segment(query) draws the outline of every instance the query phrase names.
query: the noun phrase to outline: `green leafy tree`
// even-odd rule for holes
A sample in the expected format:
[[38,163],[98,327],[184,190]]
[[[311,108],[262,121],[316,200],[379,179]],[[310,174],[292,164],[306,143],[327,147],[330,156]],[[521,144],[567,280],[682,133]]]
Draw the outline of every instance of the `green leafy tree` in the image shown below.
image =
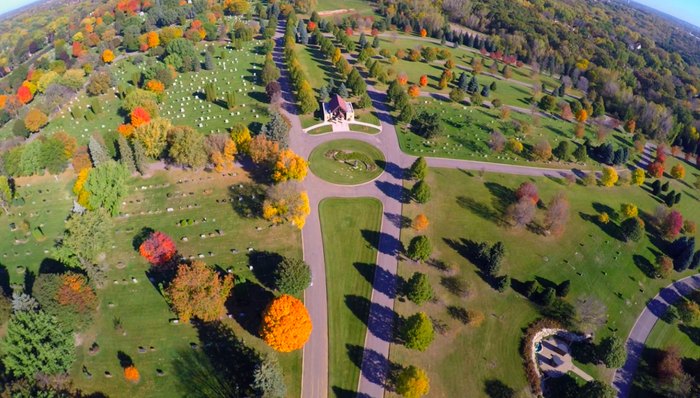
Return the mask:
[[216,88],[214,84],[212,83],[208,83],[204,85],[205,97],[208,102],[212,102],[216,101],[217,97]]
[[319,109],[319,105],[317,101],[312,88],[308,81],[303,80],[300,85],[299,89],[298,94],[299,105],[302,113],[307,114],[315,112]]
[[274,271],[273,275],[276,288],[281,292],[285,294],[297,295],[304,291],[311,283],[311,271],[309,266],[303,260],[291,258],[284,258],[283,260]]
[[432,246],[430,241],[428,237],[423,235],[414,237],[410,242],[406,253],[408,257],[414,260],[419,261],[424,261],[428,259],[432,253]]
[[558,146],[553,150],[553,155],[558,159],[564,161],[568,161],[568,159],[570,155],[570,148],[568,140],[564,140],[559,142]]
[[411,192],[411,196],[419,203],[423,204],[429,201],[431,197],[431,193],[430,188],[424,180],[420,180],[412,187]]
[[434,292],[426,274],[415,272],[406,284],[406,297],[417,305],[420,305],[433,299],[434,295]]
[[620,224],[620,227],[623,235],[627,241],[638,242],[644,235],[644,222],[638,217],[633,217],[625,220]]
[[412,128],[417,134],[427,139],[431,139],[440,133],[440,120],[439,116],[435,113],[430,113],[424,111],[417,115],[415,119],[411,122]]
[[100,208],[104,208],[113,216],[117,215],[121,200],[127,193],[127,181],[130,174],[124,165],[111,160],[107,162],[99,165],[90,171],[87,181],[85,183],[84,188],[89,194],[89,203],[91,208],[95,209]]
[[424,157],[418,157],[411,166],[409,170],[409,177],[414,180],[422,180],[426,177],[427,171],[427,163]]
[[406,368],[401,370],[398,374],[394,383],[396,388],[396,392],[406,398],[419,398],[428,394],[429,392],[429,379],[425,371],[412,365],[411,365]]
[[268,53],[266,56],[261,74],[261,80],[264,86],[274,81],[278,81],[280,77],[280,71],[275,64],[272,57],[272,53]]
[[616,390],[611,386],[605,383],[598,380],[593,380],[586,383],[582,388],[580,396],[588,398],[615,398],[617,394]]
[[586,145],[582,144],[583,145],[580,145],[574,150],[573,155],[575,159],[579,162],[584,162],[588,160],[588,157]]
[[10,180],[5,175],[0,175],[0,209],[5,213],[9,213],[10,206],[14,197],[14,193],[10,185]]
[[406,319],[401,326],[400,333],[405,346],[410,349],[414,349],[420,351],[425,351],[430,345],[434,339],[434,330],[433,325],[429,317],[424,312],[419,312]]
[[99,254],[105,251],[111,247],[113,243],[113,224],[106,209],[99,208],[94,211],[81,214],[76,213],[72,214],[66,222],[64,236],[61,242],[61,246],[69,249],[80,258],[83,263],[94,262]]
[[188,166],[194,168],[203,167],[207,160],[207,156],[204,144],[204,137],[200,132],[189,126],[175,126],[169,130],[168,135],[169,146],[168,155],[177,164]]
[[615,335],[603,339],[598,347],[598,355],[601,361],[609,368],[618,368],[625,364],[627,354],[624,345],[624,343],[620,337]]
[[19,312],[13,315],[8,324],[6,337],[2,344],[4,356],[2,360],[6,370],[14,376],[32,379],[38,374],[53,375],[67,372],[76,358],[72,334],[63,331],[51,315],[41,312]]

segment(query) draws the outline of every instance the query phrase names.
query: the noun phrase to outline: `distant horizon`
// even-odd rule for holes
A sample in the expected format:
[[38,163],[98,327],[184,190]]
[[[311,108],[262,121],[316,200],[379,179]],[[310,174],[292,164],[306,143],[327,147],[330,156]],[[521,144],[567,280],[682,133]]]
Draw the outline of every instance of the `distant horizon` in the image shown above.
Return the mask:
[[0,17],[8,13],[30,4],[46,0],[11,0],[7,2],[0,2]]
[[698,28],[700,28],[700,5],[697,0],[675,0],[671,1],[665,0],[631,0],[637,3],[647,6],[659,11],[677,18],[693,25]]
[[[649,7],[677,18],[700,28],[700,6],[696,0],[675,0],[671,1],[665,0],[632,0],[632,1]],[[30,4],[47,0],[13,0],[6,2],[0,2],[0,16],[8,13]]]

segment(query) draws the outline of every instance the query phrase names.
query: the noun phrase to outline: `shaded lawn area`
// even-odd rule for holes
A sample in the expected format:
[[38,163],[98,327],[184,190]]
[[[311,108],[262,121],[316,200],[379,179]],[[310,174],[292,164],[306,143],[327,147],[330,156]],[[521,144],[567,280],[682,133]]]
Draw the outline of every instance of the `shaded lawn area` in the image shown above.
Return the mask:
[[[501,110],[469,106],[427,98],[416,98],[414,102],[416,110],[439,114],[441,121],[441,134],[432,139],[427,140],[411,131],[404,125],[399,125],[398,136],[401,149],[406,153],[418,156],[443,157],[448,158],[478,160],[514,164],[545,165],[549,167],[573,167],[573,157],[569,158],[570,162],[560,162],[554,159],[548,162],[532,161],[527,158],[528,148],[545,138],[554,150],[561,140],[568,140],[571,154],[584,140],[573,140],[575,124],[557,118],[536,116],[534,120],[532,115],[511,111],[509,120],[501,120]],[[513,137],[518,139],[525,145],[525,150],[520,154],[514,154],[506,149],[499,154],[492,151],[489,147],[490,134],[495,130],[500,131],[507,139]],[[615,131],[607,139],[616,148],[621,145],[630,145],[629,140],[615,138],[623,135]],[[513,121],[526,122],[533,128],[528,136],[516,131]],[[590,125],[586,125],[586,137],[597,145],[594,128]],[[581,166],[598,166],[598,162],[589,158],[588,162]],[[535,126],[533,121],[537,121],[540,126]],[[634,160],[633,153],[629,159]]]
[[[609,321],[596,332],[596,341],[614,333],[625,337],[648,299],[670,280],[650,279],[645,273],[649,263],[654,263],[658,250],[647,235],[638,243],[620,242],[613,224],[603,228],[589,219],[603,209],[618,211],[622,203],[630,202],[639,205],[640,212],[653,213],[659,203],[641,187],[585,187],[578,185],[566,186],[551,179],[486,173],[482,178],[477,172],[431,168],[426,179],[432,191],[441,193],[425,205],[410,204],[403,207],[404,219],[413,219],[418,213],[425,213],[431,224],[423,233],[430,237],[433,247],[433,257],[449,267],[449,271],[441,271],[435,266],[404,261],[399,264],[399,275],[406,279],[416,271],[427,273],[438,298],[437,303],[428,303],[419,308],[410,302],[397,300],[395,310],[404,317],[421,310],[446,325],[446,332],[424,353],[413,351],[399,345],[391,346],[391,360],[405,365],[414,364],[427,370],[431,380],[431,394],[438,396],[483,396],[486,381],[497,379],[518,391],[528,388],[519,351],[523,329],[538,317],[539,307],[511,288],[500,294],[482,279],[479,269],[465,256],[468,242],[504,242],[506,253],[500,273],[510,275],[514,285],[538,278],[543,285],[571,280],[571,290],[566,300],[573,304],[578,297],[593,296],[606,304]],[[525,229],[506,228],[502,224],[504,209],[511,203],[513,192],[523,181],[533,181],[539,189],[539,195],[546,205],[557,192],[566,192],[570,205],[570,217],[562,236],[543,236]],[[466,326],[448,314],[449,304],[483,312],[485,320],[481,328]],[[700,212],[696,200],[686,198],[676,207],[686,217],[697,221]],[[465,298],[449,292],[453,276],[469,284],[469,296]],[[593,376],[609,383],[613,372],[588,363],[584,370]],[[405,228],[401,240],[406,246],[417,232]],[[535,220],[542,220],[545,212],[539,209]],[[687,272],[671,276],[677,278],[693,273]],[[678,189],[680,182],[672,181],[673,188]]]
[[[271,227],[263,219],[242,217],[233,208],[240,196],[249,197],[239,185],[249,182],[240,169],[235,169],[236,175],[177,171],[159,172],[149,179],[133,179],[121,213],[131,215],[115,220],[115,247],[106,257],[110,267],[107,286],[97,292],[102,305],[91,329],[85,332],[72,373],[76,386],[86,391],[100,391],[108,395],[152,396],[157,397],[206,396],[205,384],[214,374],[208,367],[219,363],[222,359],[206,354],[206,341],[201,340],[199,331],[191,324],[173,324],[169,321],[176,318],[155,286],[147,278],[148,266],[133,247],[133,237],[145,227],[162,231],[172,237],[181,255],[199,257],[209,265],[222,270],[230,269],[238,278],[229,310],[236,319],[224,319],[223,323],[232,330],[232,339],[242,339],[246,345],[262,352],[273,352],[255,333],[260,311],[274,295],[258,283],[265,277],[249,270],[248,248],[301,258],[300,234],[297,229],[287,226]],[[283,368],[289,396],[300,396],[301,350],[277,355]],[[125,382],[117,356],[119,350],[131,357],[141,374],[141,382],[135,385]],[[88,354],[88,348],[95,340],[100,346],[100,353],[93,355]],[[195,220],[194,225],[176,226],[183,219]],[[83,365],[93,375],[90,380],[82,374]],[[202,384],[202,390],[192,391],[194,382]],[[126,335],[114,326],[118,319]],[[156,376],[157,369],[164,370],[165,376]],[[106,379],[104,371],[109,371],[114,377]],[[122,269],[115,267],[120,262],[127,265]],[[139,353],[138,347],[145,347],[147,352]],[[250,375],[242,370],[240,378]]]
[[330,198],[321,202],[319,208],[325,257],[328,301],[329,347],[329,396],[346,396],[342,394],[356,391],[360,373],[359,365],[361,358],[350,358],[356,347],[364,347],[367,318],[372,287],[372,281],[377,254],[378,236],[381,222],[382,204],[374,198]]

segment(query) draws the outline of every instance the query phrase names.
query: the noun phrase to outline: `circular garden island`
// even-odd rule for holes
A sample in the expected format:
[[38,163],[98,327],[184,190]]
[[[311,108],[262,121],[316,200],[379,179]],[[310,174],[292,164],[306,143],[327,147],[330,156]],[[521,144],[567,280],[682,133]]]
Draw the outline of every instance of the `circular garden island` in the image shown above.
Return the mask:
[[375,147],[365,142],[349,139],[343,139],[326,142],[314,148],[309,157],[309,168],[316,176],[332,183],[344,185],[356,185],[370,181],[378,177],[383,171],[385,160],[383,153]]

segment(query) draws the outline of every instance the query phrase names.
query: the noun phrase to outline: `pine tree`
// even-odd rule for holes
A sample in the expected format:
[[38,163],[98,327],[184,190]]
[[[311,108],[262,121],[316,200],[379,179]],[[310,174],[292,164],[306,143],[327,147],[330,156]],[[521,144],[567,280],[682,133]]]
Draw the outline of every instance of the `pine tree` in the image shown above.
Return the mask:
[[337,90],[337,93],[340,97],[345,98],[349,97],[349,94],[345,84],[343,83],[341,83]]
[[[307,114],[315,112],[318,110],[319,106],[318,102],[316,100],[313,90],[308,82],[304,80],[301,84],[298,94],[298,99],[300,108],[303,114]],[[347,95],[347,89],[346,92]]]
[[358,44],[359,44],[360,48],[364,48],[367,46],[368,42],[366,36],[364,32],[362,32],[360,36]]
[[376,49],[379,48],[380,44],[380,41],[378,36],[375,36],[372,43],[372,47]]
[[96,167],[101,164],[106,162],[111,159],[107,154],[106,150],[103,145],[99,142],[97,140],[94,136],[91,136],[88,145],[89,152],[93,165]]
[[205,90],[205,96],[207,101],[210,102],[214,102],[216,99],[216,88],[213,83],[207,83],[204,88]]
[[136,169],[133,152],[129,144],[124,136],[120,134],[118,138],[118,146],[120,161],[131,173],[135,173]]
[[477,80],[476,76],[472,76],[471,80],[469,81],[467,91],[472,94],[477,92],[479,89],[479,84]]
[[321,102],[325,102],[329,99],[330,95],[329,93],[329,89],[327,86],[323,86],[319,89],[319,93],[318,95],[319,99]]
[[234,109],[234,108],[236,105],[236,97],[234,92],[230,92],[226,93],[226,100],[227,108],[230,110]]
[[489,94],[489,86],[484,85],[482,90],[481,92],[481,96],[485,98],[488,98]]
[[459,79],[457,84],[459,88],[463,91],[467,91],[468,87],[468,83],[469,83],[467,75],[464,71],[460,75]]
[[414,180],[422,180],[425,178],[427,171],[427,163],[424,157],[419,157],[414,161],[409,170],[409,177]]
[[133,155],[134,153],[134,163],[137,170],[140,174],[144,175],[147,171],[148,167],[147,158],[143,145],[136,139],[133,144],[134,148]]
[[215,69],[215,66],[213,58],[210,52],[206,52],[205,54],[205,58],[204,69],[206,70],[210,70],[210,71]]

